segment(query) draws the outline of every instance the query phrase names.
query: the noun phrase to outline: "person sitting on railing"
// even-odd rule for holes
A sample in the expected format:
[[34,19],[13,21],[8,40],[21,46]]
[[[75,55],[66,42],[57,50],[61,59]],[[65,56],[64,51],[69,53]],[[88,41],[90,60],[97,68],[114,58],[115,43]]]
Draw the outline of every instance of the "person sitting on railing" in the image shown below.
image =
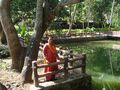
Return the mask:
[[[56,59],[58,58],[55,44],[54,45],[53,39],[54,38],[50,37],[48,38],[48,42],[44,44],[46,45],[43,46],[43,52],[44,60],[44,64],[48,64],[53,63],[57,61]],[[53,71],[58,70],[58,66],[56,65],[57,66],[53,66],[45,67],[44,71],[45,73]],[[56,80],[55,75],[54,73],[54,75],[50,75],[46,76],[46,81],[49,81]]]

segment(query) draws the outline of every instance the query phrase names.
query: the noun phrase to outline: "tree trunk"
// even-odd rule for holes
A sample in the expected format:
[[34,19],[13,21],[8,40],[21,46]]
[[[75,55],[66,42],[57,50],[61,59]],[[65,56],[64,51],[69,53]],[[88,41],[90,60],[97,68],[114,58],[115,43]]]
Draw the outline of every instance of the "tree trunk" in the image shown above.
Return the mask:
[[43,34],[45,30],[45,28],[43,26],[43,0],[37,0],[37,8],[36,12],[37,10],[36,15],[36,20],[35,24],[34,33],[31,38],[29,46],[27,49],[27,54],[25,58],[24,66],[22,70],[22,83],[25,83],[33,81],[32,80],[32,67],[31,69],[32,65],[32,61],[34,60],[37,60],[38,52],[39,48],[39,44],[43,35]]
[[74,23],[75,21],[75,17],[77,6],[75,5],[72,13],[72,9],[71,11],[72,7],[70,5],[70,17],[69,20],[70,18],[69,22],[70,20],[69,25],[69,29],[67,33],[67,35],[71,35],[71,31]]
[[0,0],[0,23],[2,24],[3,30],[5,34],[7,41],[10,52],[12,59],[12,67],[10,68],[17,70],[15,71],[19,71],[20,72],[22,68],[21,68],[23,64],[23,58],[20,56],[24,56],[21,54],[23,54],[24,48],[22,48],[20,43],[19,40],[18,36],[15,29],[11,19],[10,12],[10,1],[12,0]]
[[[1,22],[0,25],[0,38],[1,44],[6,44],[7,46],[7,42],[5,34],[2,27]],[[13,23],[14,25],[22,20],[22,16],[21,18],[20,16],[16,18]]]
[[113,0],[111,10],[110,21],[109,19],[110,22],[110,24],[109,27],[111,31],[112,19],[114,8],[115,0]]

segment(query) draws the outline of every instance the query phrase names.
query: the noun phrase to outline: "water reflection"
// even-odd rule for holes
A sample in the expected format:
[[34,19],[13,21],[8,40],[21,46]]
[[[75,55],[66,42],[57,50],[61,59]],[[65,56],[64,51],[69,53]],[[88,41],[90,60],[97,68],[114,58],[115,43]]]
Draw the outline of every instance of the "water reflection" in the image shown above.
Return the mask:
[[119,42],[111,41],[98,41],[94,42],[78,43],[74,43],[67,45],[63,45],[79,53],[86,53],[87,55],[87,72],[92,75],[93,81],[93,87],[94,89],[92,90],[120,90],[120,76],[119,78],[120,74],[120,42],[118,41]]

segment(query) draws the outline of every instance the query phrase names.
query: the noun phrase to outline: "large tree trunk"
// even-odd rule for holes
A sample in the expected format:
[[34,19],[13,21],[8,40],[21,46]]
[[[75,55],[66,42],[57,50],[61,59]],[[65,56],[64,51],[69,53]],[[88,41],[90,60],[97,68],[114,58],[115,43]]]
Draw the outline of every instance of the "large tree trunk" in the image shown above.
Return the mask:
[[8,46],[10,50],[10,52],[12,59],[12,69],[16,69],[15,70],[20,72],[22,68],[21,68],[23,64],[23,58],[21,58],[23,55],[24,48],[22,48],[20,43],[19,40],[18,36],[15,29],[11,19],[10,12],[10,1],[12,0],[0,0],[0,23],[2,24],[3,30],[5,34],[7,40]]
[[[7,42],[5,34],[2,27],[1,22],[0,24],[0,43],[3,44],[7,44]],[[16,18],[13,23],[14,25],[22,20],[22,16],[21,18],[20,16]]]
[[22,83],[25,83],[33,81],[32,80],[32,67],[31,69],[32,64],[31,66],[33,60],[37,60],[38,52],[39,48],[39,44],[43,35],[43,34],[45,30],[43,26],[43,0],[37,0],[37,7],[36,12],[37,10],[36,15],[36,20],[35,24],[34,33],[31,38],[29,46],[27,49],[27,54],[25,58],[24,66],[22,70]]

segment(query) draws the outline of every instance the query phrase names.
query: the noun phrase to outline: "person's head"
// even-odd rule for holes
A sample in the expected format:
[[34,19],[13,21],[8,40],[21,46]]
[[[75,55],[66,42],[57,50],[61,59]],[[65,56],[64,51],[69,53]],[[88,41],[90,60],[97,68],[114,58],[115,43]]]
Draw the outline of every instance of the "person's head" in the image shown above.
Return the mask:
[[53,42],[53,38],[50,36],[48,39],[48,43],[51,44],[55,43]]

